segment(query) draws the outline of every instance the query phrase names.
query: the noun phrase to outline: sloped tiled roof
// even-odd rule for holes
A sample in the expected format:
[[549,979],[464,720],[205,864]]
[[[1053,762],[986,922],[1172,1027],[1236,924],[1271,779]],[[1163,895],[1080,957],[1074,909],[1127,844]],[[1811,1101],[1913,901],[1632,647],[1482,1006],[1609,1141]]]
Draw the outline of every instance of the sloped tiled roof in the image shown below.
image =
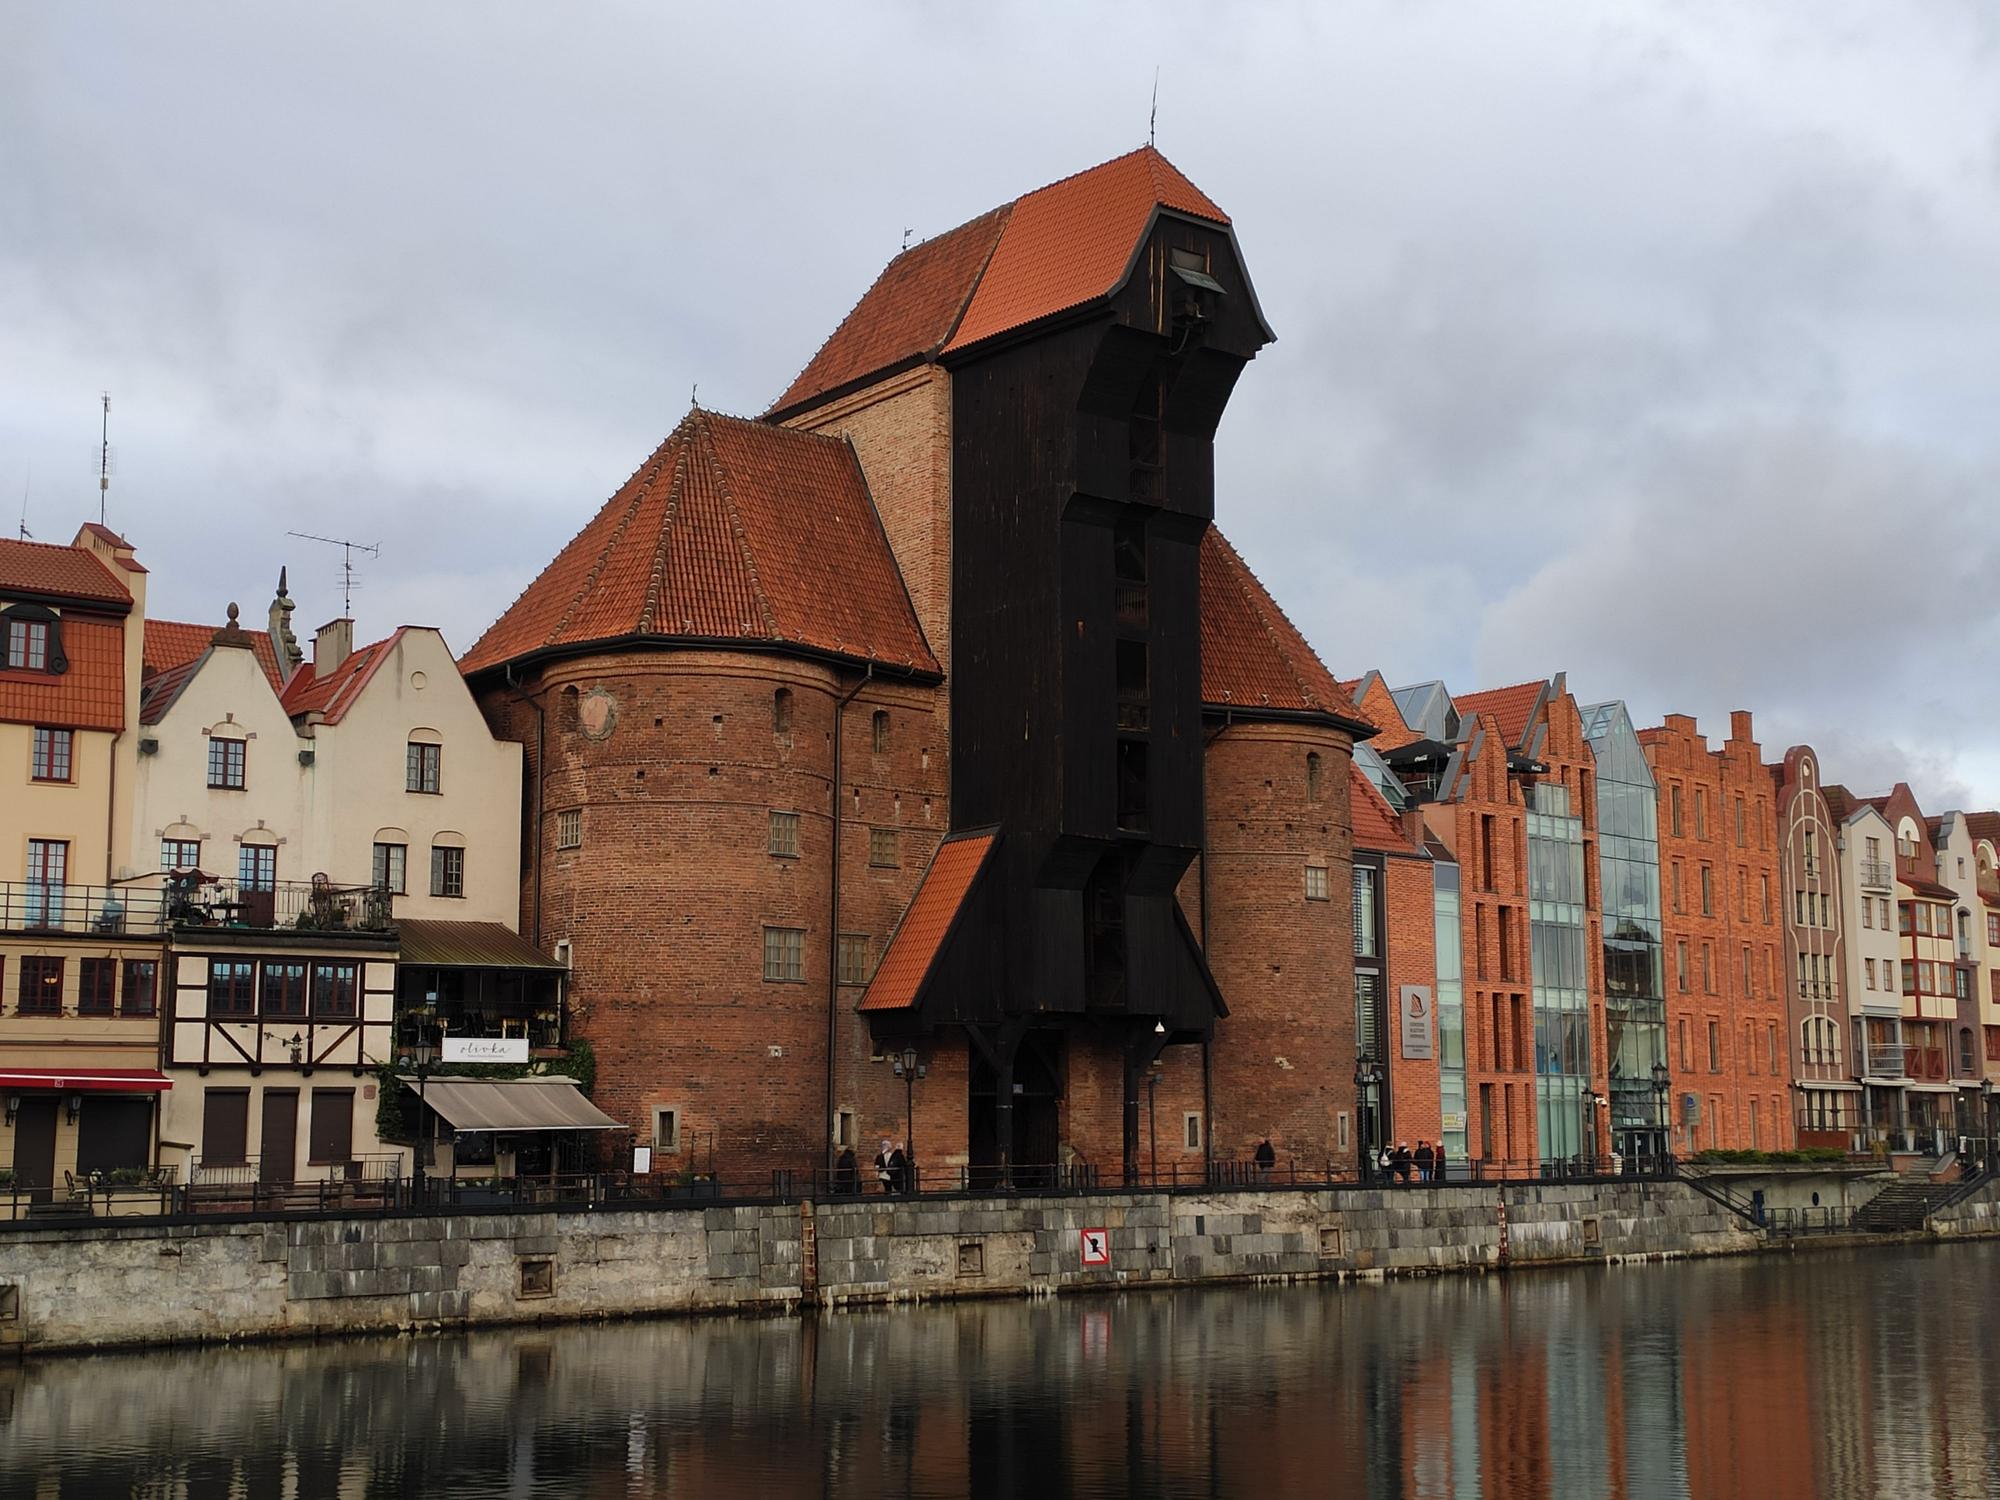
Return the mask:
[[915,1004],[922,985],[967,894],[987,860],[997,837],[991,831],[950,837],[939,846],[857,1008],[862,1011],[905,1010]]
[[2000,812],[1991,811],[1969,812],[1964,815],[1968,830],[1975,840],[1987,840],[2000,849]]
[[[149,674],[190,663],[199,657],[214,639],[218,626],[148,618],[145,622],[143,646],[144,671]],[[274,688],[283,686],[275,651],[267,633],[254,631],[251,635],[251,645],[259,665]]]
[[547,649],[646,637],[788,645],[925,674],[938,673],[852,449],[841,440],[696,409],[461,659],[461,669],[470,674]]
[[125,727],[124,621],[71,613],[61,621],[61,638],[68,669],[61,674],[0,669],[0,721],[117,731]]
[[1414,847],[1392,810],[1366,774],[1350,763],[1350,797],[1354,847],[1375,852],[1407,854],[1413,852]]
[[401,627],[383,640],[355,648],[341,664],[323,678],[316,676],[313,664],[309,662],[296,671],[280,697],[287,714],[296,720],[310,713],[318,713],[327,724],[338,724],[363,691],[379,666],[390,655],[408,627]]
[[101,605],[123,611],[130,608],[132,597],[128,589],[95,554],[78,547],[0,538],[0,596],[23,594]]
[[1155,208],[1164,208],[1226,226],[1229,218],[1156,149],[1149,145],[1044,187],[897,256],[771,409],[778,414],[909,361],[957,350],[1109,295],[1122,283]]
[[1211,526],[1202,539],[1200,555],[1200,624],[1202,700],[1207,705],[1252,710],[1260,708],[1327,713],[1361,726],[1366,723],[1356,706],[1220,531]]
[[1509,748],[1518,747],[1522,741],[1537,700],[1548,685],[1545,679],[1475,693],[1455,695],[1453,699],[1462,723],[1469,722],[1475,715],[1483,713],[1495,718]]

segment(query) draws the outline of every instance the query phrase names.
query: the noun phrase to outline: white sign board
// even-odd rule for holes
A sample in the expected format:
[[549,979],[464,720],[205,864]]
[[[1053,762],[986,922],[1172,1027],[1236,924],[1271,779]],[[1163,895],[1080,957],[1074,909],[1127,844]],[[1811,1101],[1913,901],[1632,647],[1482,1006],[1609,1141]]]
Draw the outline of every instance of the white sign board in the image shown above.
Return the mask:
[[527,1038],[483,1038],[457,1037],[446,1035],[442,1041],[441,1057],[444,1062],[504,1064],[525,1064],[530,1058]]
[[634,1146],[633,1151],[632,1171],[634,1175],[645,1175],[651,1172],[652,1148],[645,1146]]
[[1435,1054],[1433,1006],[1431,991],[1427,986],[1406,985],[1401,987],[1401,1056],[1407,1060],[1432,1060]]
[[1102,1266],[1110,1264],[1110,1256],[1108,1231],[1103,1228],[1088,1228],[1080,1230],[1081,1263],[1085,1266]]

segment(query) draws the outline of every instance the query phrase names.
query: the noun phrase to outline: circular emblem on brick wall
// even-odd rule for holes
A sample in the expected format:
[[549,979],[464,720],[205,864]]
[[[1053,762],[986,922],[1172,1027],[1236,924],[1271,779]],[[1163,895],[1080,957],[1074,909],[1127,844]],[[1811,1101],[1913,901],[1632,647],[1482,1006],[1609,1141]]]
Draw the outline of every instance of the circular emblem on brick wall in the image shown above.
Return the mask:
[[609,738],[615,728],[617,717],[617,704],[611,694],[601,688],[595,688],[580,697],[578,704],[578,722],[581,732],[588,738],[599,741]]

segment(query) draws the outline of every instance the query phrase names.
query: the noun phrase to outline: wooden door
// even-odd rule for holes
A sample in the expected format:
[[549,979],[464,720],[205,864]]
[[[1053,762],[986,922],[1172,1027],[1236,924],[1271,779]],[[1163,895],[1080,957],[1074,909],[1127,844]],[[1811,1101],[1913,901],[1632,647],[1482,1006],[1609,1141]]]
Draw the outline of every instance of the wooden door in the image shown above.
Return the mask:
[[202,1147],[199,1165],[205,1174],[210,1168],[240,1167],[246,1162],[249,1091],[238,1089],[207,1089],[204,1095]]
[[28,1096],[23,1098],[15,1121],[14,1164],[16,1188],[31,1190],[32,1202],[50,1202],[55,1178],[55,1153],[59,1099],[51,1096]]
[[259,1181],[266,1184],[290,1185],[295,1177],[298,1094],[297,1090],[276,1090],[266,1089],[262,1098],[262,1142],[260,1150]]

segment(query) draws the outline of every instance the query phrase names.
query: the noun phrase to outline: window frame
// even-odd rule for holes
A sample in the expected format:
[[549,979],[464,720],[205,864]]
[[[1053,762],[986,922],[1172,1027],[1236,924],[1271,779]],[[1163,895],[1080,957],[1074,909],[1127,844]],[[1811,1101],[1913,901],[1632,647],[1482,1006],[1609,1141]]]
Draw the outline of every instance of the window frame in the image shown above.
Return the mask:
[[558,810],[556,817],[555,847],[559,852],[579,849],[582,844],[582,810],[578,808]]
[[900,868],[899,831],[895,826],[872,825],[869,829],[868,865],[872,868]]
[[406,793],[421,795],[441,795],[442,786],[441,765],[442,744],[434,741],[408,740],[406,744]]
[[[257,963],[253,960],[210,958],[206,989],[206,1014],[209,1019],[246,1020],[256,1016]],[[227,984],[220,983],[224,970],[243,972],[229,974]],[[234,1004],[240,987],[243,1004],[239,1007]],[[226,997],[230,1004],[222,1003]]]
[[[0,663],[4,663],[4,670],[50,674],[60,670],[51,664],[60,658],[60,651],[55,649],[59,638],[52,619],[8,616],[4,641],[0,641]],[[18,661],[16,657],[16,640],[21,643]]]
[[430,896],[439,899],[465,899],[465,846],[433,844],[431,848],[431,865]]
[[359,962],[333,959],[310,960],[309,989],[310,1015],[313,1022],[359,1020],[361,972]]
[[265,958],[258,961],[257,988],[258,1014],[267,1019],[302,1022],[311,1018],[310,960]]
[[77,1015],[109,1016],[116,1014],[118,969],[118,960],[109,956],[79,957],[78,968]]
[[767,853],[774,858],[800,859],[802,851],[802,816],[795,810],[770,809],[768,817]]
[[805,983],[804,949],[806,929],[767,923],[762,925],[763,951],[763,980],[767,983]]
[[38,725],[33,727],[31,739],[31,781],[45,785],[75,785],[75,730],[66,727]]
[[[408,843],[376,841],[371,846],[371,878],[375,888],[393,895],[409,895],[407,877]],[[390,879],[392,865],[394,880]]]
[[848,932],[839,935],[836,959],[836,983],[845,986],[859,986],[867,984],[870,978],[869,952],[870,936],[865,933]]
[[[198,838],[189,839],[161,837],[160,862],[163,870],[196,869],[200,866],[202,840]],[[170,848],[179,853],[193,852],[193,859],[183,864],[171,859],[168,852]]]
[[1305,866],[1304,881],[1305,900],[1330,903],[1331,896],[1330,869],[1328,865],[1308,862]]
[[127,958],[122,961],[120,981],[119,1011],[120,1015],[150,1017],[158,1014],[158,982],[159,960]]
[[211,790],[247,790],[247,739],[212,735],[208,739],[207,788]]
[[[65,958],[59,955],[25,954],[18,958],[18,985],[15,1014],[26,1017],[55,1017],[63,1014],[64,991],[66,987]],[[23,1003],[30,992],[40,999],[52,996],[52,1003],[29,1005]]]

